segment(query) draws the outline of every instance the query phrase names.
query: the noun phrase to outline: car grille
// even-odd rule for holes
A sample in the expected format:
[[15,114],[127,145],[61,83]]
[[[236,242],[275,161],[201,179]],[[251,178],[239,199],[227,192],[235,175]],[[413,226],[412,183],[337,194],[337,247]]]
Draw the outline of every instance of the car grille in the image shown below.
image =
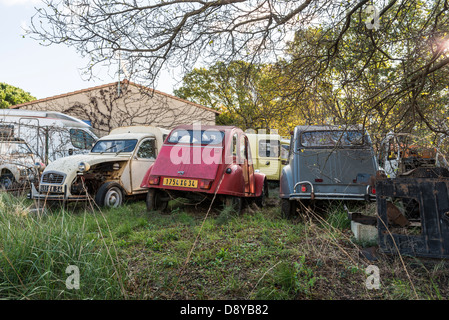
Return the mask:
[[51,172],[43,174],[41,182],[46,183],[58,184],[62,184],[64,180],[65,176],[65,175],[57,173]]

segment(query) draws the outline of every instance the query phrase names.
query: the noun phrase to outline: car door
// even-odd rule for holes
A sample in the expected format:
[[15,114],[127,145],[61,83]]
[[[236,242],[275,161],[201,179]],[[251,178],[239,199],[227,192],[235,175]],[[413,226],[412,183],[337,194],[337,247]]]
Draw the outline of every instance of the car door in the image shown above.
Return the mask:
[[157,156],[156,140],[153,138],[144,138],[140,143],[132,159],[130,168],[131,172],[131,184],[132,192],[147,191],[146,189],[140,187],[143,178],[145,174],[149,168],[154,162]]
[[248,137],[245,137],[245,141],[247,156],[247,167],[249,179],[249,192],[250,194],[254,194],[256,192],[255,187],[255,177],[254,175],[255,171],[254,167],[254,163],[252,155],[250,143]]
[[258,167],[260,171],[266,174],[268,180],[278,180],[280,175],[280,140],[274,137],[267,136],[257,140],[258,146],[257,151],[258,149],[257,159],[258,157]]
[[250,176],[248,158],[248,151],[249,145],[247,137],[245,135],[241,134],[240,136],[239,147],[240,167],[241,165],[243,175],[245,188],[244,187],[245,193],[249,193],[251,192],[250,187]]

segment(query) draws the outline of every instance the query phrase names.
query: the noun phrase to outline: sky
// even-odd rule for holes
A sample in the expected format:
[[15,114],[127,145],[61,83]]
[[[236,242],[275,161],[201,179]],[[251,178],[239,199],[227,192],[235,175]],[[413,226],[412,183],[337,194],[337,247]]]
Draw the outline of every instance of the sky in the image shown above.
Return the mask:
[[[88,81],[82,77],[81,69],[85,66],[85,62],[74,48],[61,45],[41,46],[39,42],[28,37],[23,38],[24,32],[23,27],[30,24],[31,18],[40,4],[40,0],[0,0],[0,81],[22,89],[38,99],[45,98],[117,81],[117,77],[110,75],[107,69],[98,71],[99,80]],[[155,89],[169,94],[173,93],[174,80],[169,72],[164,72]]]

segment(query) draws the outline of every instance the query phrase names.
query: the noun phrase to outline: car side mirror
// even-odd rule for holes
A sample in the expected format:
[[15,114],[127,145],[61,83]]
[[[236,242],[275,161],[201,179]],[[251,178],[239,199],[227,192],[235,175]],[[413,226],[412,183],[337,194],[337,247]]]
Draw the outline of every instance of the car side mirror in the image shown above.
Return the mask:
[[73,151],[74,151],[71,147],[68,151],[69,156],[70,155],[73,155]]

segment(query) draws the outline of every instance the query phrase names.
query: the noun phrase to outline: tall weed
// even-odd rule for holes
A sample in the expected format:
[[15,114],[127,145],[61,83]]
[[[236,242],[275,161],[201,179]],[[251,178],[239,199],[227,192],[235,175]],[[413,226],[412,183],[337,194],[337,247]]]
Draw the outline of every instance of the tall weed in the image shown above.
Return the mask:
[[[102,218],[87,213],[79,215],[74,215],[62,209],[54,212],[43,213],[30,210],[33,204],[28,204],[26,199],[15,198],[1,192],[0,197],[0,298],[13,299],[105,299],[122,297],[120,282],[120,266],[112,261],[113,249],[108,247],[102,238],[102,234],[99,230],[89,231],[86,227],[86,220]],[[65,283],[74,272],[65,272],[69,266],[73,266],[79,270],[79,289],[69,286]]]

